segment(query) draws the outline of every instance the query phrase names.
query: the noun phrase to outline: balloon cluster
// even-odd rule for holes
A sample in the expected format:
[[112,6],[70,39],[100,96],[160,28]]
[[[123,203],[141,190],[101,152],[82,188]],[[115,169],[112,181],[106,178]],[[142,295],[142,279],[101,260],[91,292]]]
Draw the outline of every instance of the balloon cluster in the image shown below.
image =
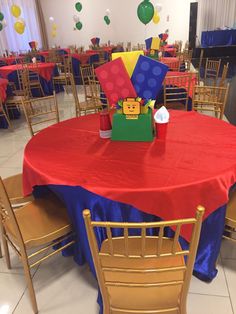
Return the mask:
[[[78,15],[74,15],[73,17],[74,23],[75,21],[75,26],[77,30],[81,30],[83,26],[83,25],[80,20],[80,17]],[[82,4],[79,2],[78,1],[75,5],[75,9],[79,12],[81,12],[82,8]]]
[[52,23],[52,27],[51,34],[54,39],[57,35],[57,23],[56,25],[54,17],[50,16],[52,17],[49,17],[49,21]]
[[11,13],[16,19],[17,17],[17,21],[14,24],[14,28],[17,33],[19,34],[23,34],[25,30],[25,22],[23,18],[19,18],[21,14],[21,9],[18,5],[14,5],[14,3],[11,7]]
[[106,15],[104,16],[104,20],[107,26],[108,25],[109,25],[111,21],[110,20],[110,11],[108,8],[106,11]]
[[159,16],[158,12],[160,12],[162,8],[162,5],[160,4],[156,4],[154,9],[154,7],[153,4],[148,0],[143,0],[139,5],[137,9],[137,14],[139,19],[144,25],[148,24],[152,19],[155,24],[158,24],[160,20],[160,16]]

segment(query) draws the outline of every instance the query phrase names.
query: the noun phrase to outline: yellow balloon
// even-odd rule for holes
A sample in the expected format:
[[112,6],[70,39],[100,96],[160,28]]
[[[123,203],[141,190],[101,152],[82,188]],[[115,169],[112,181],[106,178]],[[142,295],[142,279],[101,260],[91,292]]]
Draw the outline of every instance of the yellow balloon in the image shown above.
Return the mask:
[[55,30],[51,32],[52,37],[55,38],[57,34],[57,32]]
[[13,16],[17,18],[21,15],[21,11],[20,7],[16,5],[12,5],[11,8],[11,12]]
[[160,20],[160,17],[157,11],[155,11],[154,14],[153,18],[153,22],[154,24],[158,24]]
[[15,21],[14,27],[15,31],[20,34],[23,34],[25,29],[25,25],[21,22],[17,21],[16,23]]
[[57,25],[54,23],[52,26],[52,30],[55,31],[57,30]]

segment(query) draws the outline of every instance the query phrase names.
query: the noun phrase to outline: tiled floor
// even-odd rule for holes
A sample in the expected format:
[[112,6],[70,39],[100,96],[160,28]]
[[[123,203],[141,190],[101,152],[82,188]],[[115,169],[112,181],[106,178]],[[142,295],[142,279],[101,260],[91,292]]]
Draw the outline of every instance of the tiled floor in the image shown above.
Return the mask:
[[[97,284],[87,266],[80,267],[73,262],[72,258],[65,258],[61,256],[56,256],[39,265],[32,273],[39,311],[43,314],[95,314],[100,311],[96,302],[97,294]],[[205,283],[193,277],[191,283],[190,292],[188,298],[188,314],[229,314],[236,313],[236,245],[224,240],[222,244],[221,255],[218,261],[218,274],[212,283]],[[28,293],[25,282],[22,268],[16,256],[12,253],[12,270],[6,269],[4,258],[0,259],[0,314],[6,314],[10,313],[21,314],[28,314],[32,313]],[[6,130],[0,129],[0,173],[3,178],[22,171],[22,162],[24,147],[30,137],[23,117],[17,121],[13,121],[15,128],[13,132]],[[61,120],[67,119],[74,116],[74,109],[71,95],[64,95],[63,93],[59,95],[59,107]]]

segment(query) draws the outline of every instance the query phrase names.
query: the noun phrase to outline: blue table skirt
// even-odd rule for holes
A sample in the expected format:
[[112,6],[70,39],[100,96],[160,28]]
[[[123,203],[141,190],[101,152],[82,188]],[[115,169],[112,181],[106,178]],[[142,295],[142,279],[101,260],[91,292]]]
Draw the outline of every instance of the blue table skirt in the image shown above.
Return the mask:
[[204,49],[205,48],[213,46],[225,46],[236,45],[236,30],[218,30],[216,31],[208,31],[202,32],[201,41],[201,45]]

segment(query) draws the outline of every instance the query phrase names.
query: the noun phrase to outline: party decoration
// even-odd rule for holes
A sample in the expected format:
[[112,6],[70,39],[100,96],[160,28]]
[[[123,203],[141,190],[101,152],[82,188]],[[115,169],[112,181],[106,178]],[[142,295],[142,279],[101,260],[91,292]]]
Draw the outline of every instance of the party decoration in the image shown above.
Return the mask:
[[81,22],[77,22],[76,24],[76,28],[79,30],[81,30],[83,26]]
[[82,10],[82,4],[79,2],[78,1],[75,5],[76,10],[79,12]]
[[57,33],[54,29],[51,33],[52,37],[55,38],[57,34]]
[[157,11],[157,12],[161,12],[162,8],[162,4],[158,3],[155,5],[155,7]]
[[4,24],[0,23],[0,31],[4,30],[3,29],[3,25]]
[[54,22],[54,17],[50,16],[52,17],[49,17],[49,21],[52,22]]
[[21,22],[25,27],[25,20],[22,18],[20,18],[16,21]]
[[155,100],[162,86],[162,83],[169,68],[164,64],[145,56],[141,55],[139,58],[133,73],[131,80],[138,95],[140,97],[144,99],[150,99]]
[[103,90],[107,98],[110,105],[114,105],[121,99],[129,97],[136,97],[137,95],[132,84],[129,76],[123,62],[121,58],[118,58],[95,69],[96,74],[101,84]]
[[74,22],[77,23],[81,20],[80,19],[78,15],[74,15],[73,18]]
[[146,25],[147,24],[152,20],[154,13],[154,8],[152,4],[152,3],[149,2],[149,0],[142,0],[144,1],[140,3],[137,10],[138,17],[141,22]]
[[108,16],[109,17],[111,12],[110,9],[107,9],[106,12],[106,16]]
[[100,38],[95,37],[91,39],[91,44],[92,42],[93,46],[97,46],[98,47],[100,42]]
[[6,20],[3,20],[2,23],[4,29],[7,25],[7,24]]
[[112,60],[114,60],[121,57],[123,62],[130,77],[131,77],[135,67],[138,59],[140,55],[144,55],[144,52],[142,51],[132,51],[130,52],[122,52],[112,53]]
[[104,20],[107,25],[111,24],[110,23],[110,20],[108,16],[106,16],[108,15],[104,16]]
[[154,14],[153,19],[152,19],[154,24],[158,24],[160,20],[160,17],[157,10],[155,10]]
[[56,31],[57,29],[57,24],[55,23],[53,23],[52,28],[53,31]]
[[0,21],[3,21],[4,20],[4,16],[2,12],[0,12]]
[[21,14],[21,8],[20,7],[16,5],[12,5],[11,8],[11,12],[14,17],[18,18]]
[[14,27],[15,31],[19,34],[23,34],[25,29],[25,25],[20,21],[16,21],[18,22],[15,22]]

